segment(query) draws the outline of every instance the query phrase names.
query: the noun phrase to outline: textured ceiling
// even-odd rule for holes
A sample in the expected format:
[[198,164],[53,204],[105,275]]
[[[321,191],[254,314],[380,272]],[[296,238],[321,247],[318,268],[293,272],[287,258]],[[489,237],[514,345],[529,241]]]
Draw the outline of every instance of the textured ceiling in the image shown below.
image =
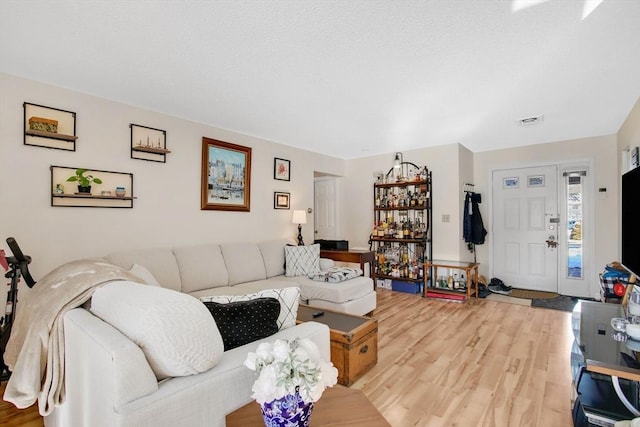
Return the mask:
[[[598,0],[428,1],[357,0],[325,1],[294,0],[172,1],[113,1],[0,0],[0,71],[148,109],[341,158],[353,158],[457,142],[475,152],[479,151],[616,133],[640,94],[640,0],[605,0],[585,18],[585,6],[597,6]],[[543,115],[545,120],[534,126],[518,126],[517,119]]]

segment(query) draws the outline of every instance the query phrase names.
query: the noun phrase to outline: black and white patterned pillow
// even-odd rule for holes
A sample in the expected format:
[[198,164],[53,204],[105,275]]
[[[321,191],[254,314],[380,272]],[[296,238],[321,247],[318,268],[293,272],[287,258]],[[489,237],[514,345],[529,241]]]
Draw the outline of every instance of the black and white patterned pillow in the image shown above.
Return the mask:
[[320,270],[320,245],[318,244],[307,246],[285,246],[285,257],[286,267],[285,276],[289,277],[300,276],[307,276],[311,274],[317,274]]
[[200,297],[201,302],[229,303],[239,301],[246,301],[254,299],[268,297],[275,298],[280,302],[281,308],[277,323],[280,330],[286,329],[295,326],[300,296],[300,288],[296,287],[286,287],[288,288],[262,290],[252,294],[221,296],[214,296]]
[[274,298],[259,298],[251,300],[227,303],[203,302],[214,318],[224,344],[224,352],[229,350],[272,335],[278,332],[277,320],[280,312],[280,302]]

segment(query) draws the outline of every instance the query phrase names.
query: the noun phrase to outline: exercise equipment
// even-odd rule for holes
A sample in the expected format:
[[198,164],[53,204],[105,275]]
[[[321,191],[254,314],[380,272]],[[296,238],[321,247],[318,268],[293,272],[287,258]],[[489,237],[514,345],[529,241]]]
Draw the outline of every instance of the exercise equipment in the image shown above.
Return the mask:
[[29,271],[28,266],[31,261],[31,257],[23,254],[17,242],[13,237],[8,237],[6,241],[14,256],[5,257],[4,251],[0,251],[0,263],[7,271],[4,276],[10,279],[10,288],[7,294],[7,299],[5,309],[5,315],[0,320],[1,327],[0,344],[0,381],[8,379],[11,373],[4,362],[4,354],[10,335],[15,315],[18,298],[18,285],[20,277],[24,278],[25,282],[30,289],[37,283],[33,279]]

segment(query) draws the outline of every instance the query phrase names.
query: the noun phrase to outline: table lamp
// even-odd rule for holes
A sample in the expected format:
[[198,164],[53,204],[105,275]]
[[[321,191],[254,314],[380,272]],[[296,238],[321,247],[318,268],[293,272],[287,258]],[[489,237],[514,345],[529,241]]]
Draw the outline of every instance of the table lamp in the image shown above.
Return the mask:
[[292,223],[297,224],[298,224],[298,243],[299,247],[304,245],[303,238],[301,232],[302,228],[302,224],[307,224],[306,211],[302,210],[294,210],[293,212]]

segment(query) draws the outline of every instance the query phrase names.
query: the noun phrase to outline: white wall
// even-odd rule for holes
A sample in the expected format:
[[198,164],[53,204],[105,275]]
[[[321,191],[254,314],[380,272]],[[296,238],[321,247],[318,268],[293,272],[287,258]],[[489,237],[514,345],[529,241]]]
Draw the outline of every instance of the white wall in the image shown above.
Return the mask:
[[[120,249],[233,241],[256,241],[279,237],[295,238],[297,230],[291,221],[292,210],[313,207],[313,171],[341,175],[345,174],[345,161],[208,126],[0,73],[0,201],[0,247],[6,249],[5,238],[14,236],[25,253],[33,257],[31,270],[36,280],[61,263],[86,256],[98,256]],[[251,212],[200,211],[201,149],[203,136],[252,147],[251,196]],[[135,200],[133,209],[50,207],[50,165],[69,166],[134,173]],[[77,112],[77,148],[74,152],[23,145],[23,101]],[[167,130],[167,163],[149,162],[130,158],[130,123]],[[289,159],[291,163],[291,182],[273,180],[274,157]],[[273,191],[291,192],[291,210],[273,210]],[[311,214],[303,230],[305,241],[313,241],[313,218]]]
[[[618,132],[618,145],[617,145],[619,156],[617,157],[621,160],[623,151],[627,151],[633,147],[640,147],[640,96]],[[622,173],[628,170],[628,165],[624,165],[620,164],[619,167],[621,173]]]
[[[616,135],[589,138],[478,153],[474,154],[474,176],[476,191],[483,193],[483,202],[479,207],[484,220],[485,227],[489,232],[486,243],[476,247],[481,274],[490,275],[489,247],[492,243],[491,236],[491,222],[488,216],[490,203],[491,177],[490,173],[494,169],[516,167],[526,165],[554,164],[579,160],[592,160],[594,165],[593,194],[594,198],[595,232],[595,243],[594,266],[584,266],[588,269],[592,267],[595,275],[591,283],[591,295],[599,289],[597,273],[601,271],[607,263],[619,259],[619,241],[615,232],[619,227],[619,181],[617,163]],[[603,187],[607,188],[606,199],[599,199],[597,189]]]
[[462,195],[460,202],[460,209],[459,218],[460,224],[459,229],[461,234],[459,239],[460,245],[460,256],[459,260],[464,261],[474,261],[474,253],[469,250],[466,243],[464,241],[463,231],[464,203],[464,198],[467,194],[463,192],[466,190],[465,183],[474,184],[474,187],[470,187],[475,192],[474,175],[474,170],[473,153],[465,147],[460,145],[459,148],[459,173],[460,179],[459,184],[460,186],[459,191]]
[[[462,235],[460,222],[462,197],[459,176],[458,143],[403,152],[403,159],[419,166],[426,166],[432,171],[433,231],[433,258],[438,259],[459,259]],[[368,240],[373,224],[373,187],[375,172],[387,172],[393,165],[394,155],[391,153],[387,155],[381,155],[349,160],[346,177],[342,178],[341,197],[339,203],[345,239],[349,240],[350,247],[368,247]],[[443,215],[449,215],[450,222],[442,222]]]
[[[184,120],[0,73],[0,232],[0,247],[7,249],[4,242],[7,236],[15,236],[25,252],[33,257],[32,271],[36,279],[61,263],[84,256],[98,256],[117,249],[232,241],[251,241],[280,237],[296,238],[296,227],[290,222],[292,210],[313,207],[313,172],[338,176],[338,222],[340,237],[349,240],[351,247],[367,247],[373,221],[373,185],[375,172],[387,172],[393,163],[393,153],[346,161],[209,126]],[[617,135],[607,136],[473,154],[457,143],[403,152],[404,160],[429,167],[433,174],[434,258],[472,260],[462,239],[462,215],[464,182],[474,182],[476,192],[484,193],[481,208],[486,228],[490,230],[487,215],[490,169],[504,165],[593,159],[595,166],[595,188],[607,187],[607,200],[596,200],[596,269],[619,257],[618,239],[611,239],[612,230],[619,230],[619,150],[640,142],[640,100]],[[200,183],[201,141],[204,136],[252,147],[251,213],[200,210]],[[53,165],[133,172],[137,199],[132,209],[66,208],[50,206],[50,182],[49,167]],[[23,145],[23,101],[77,112],[77,152],[70,152]],[[166,130],[168,149],[167,164],[130,159],[129,122]],[[273,157],[291,159],[291,182],[273,180]],[[291,210],[274,210],[273,191],[291,192]],[[487,245],[491,243],[489,234],[487,244],[477,247],[482,274],[489,274]],[[303,227],[304,241],[313,242],[313,215],[309,215],[309,223]],[[451,222],[442,222],[443,215],[449,215]]]

